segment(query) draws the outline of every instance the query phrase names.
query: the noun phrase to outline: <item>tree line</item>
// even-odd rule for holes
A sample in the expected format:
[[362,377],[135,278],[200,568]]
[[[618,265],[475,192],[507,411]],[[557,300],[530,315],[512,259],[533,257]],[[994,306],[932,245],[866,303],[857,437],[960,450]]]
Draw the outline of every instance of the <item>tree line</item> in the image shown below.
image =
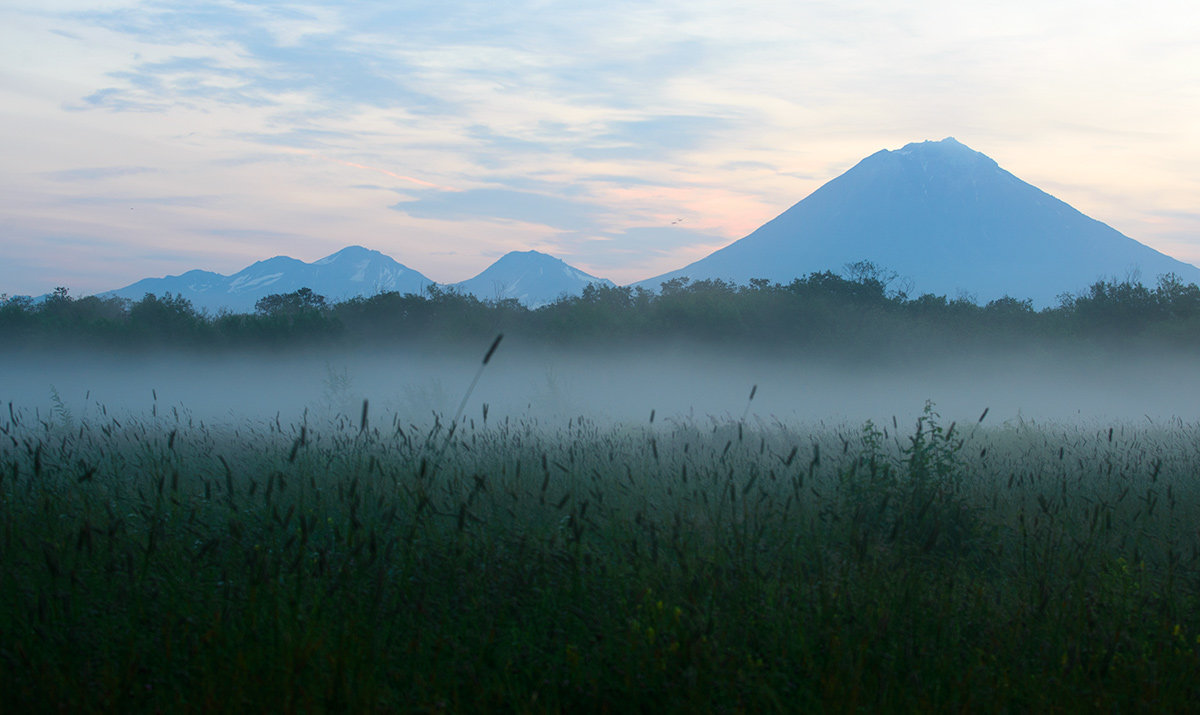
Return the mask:
[[845,274],[818,271],[784,284],[759,279],[744,285],[718,280],[670,279],[658,290],[591,284],[580,294],[529,310],[514,299],[488,301],[435,286],[420,295],[389,292],[332,303],[307,288],[260,298],[253,314],[201,312],[180,295],[147,295],[140,300],[71,296],[67,288],[59,288],[42,301],[0,295],[0,341],[10,348],[76,344],[112,347],[175,346],[185,348],[298,347],[316,345],[372,345],[424,341],[478,341],[500,331],[551,344],[620,347],[650,341],[702,342],[833,355],[915,355],[924,350],[1039,344],[1081,344],[1100,347],[1200,347],[1200,288],[1173,275],[1161,276],[1154,288],[1134,281],[1098,281],[1081,293],[1061,296],[1057,305],[1036,311],[1030,301],[1007,297],[984,303],[930,294],[914,296],[890,287],[895,277],[867,262],[847,267]]

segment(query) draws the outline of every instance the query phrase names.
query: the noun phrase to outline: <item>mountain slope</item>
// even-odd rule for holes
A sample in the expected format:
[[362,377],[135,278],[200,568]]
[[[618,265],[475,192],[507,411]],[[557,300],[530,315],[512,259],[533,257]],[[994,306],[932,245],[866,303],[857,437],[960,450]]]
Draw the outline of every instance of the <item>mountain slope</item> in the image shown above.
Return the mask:
[[911,286],[910,294],[968,295],[984,302],[1004,295],[1032,299],[1037,307],[1053,304],[1060,293],[1082,291],[1097,280],[1137,276],[1152,284],[1160,274],[1175,272],[1186,282],[1200,282],[1200,269],[1164,255],[1087,216],[999,167],[994,160],[951,139],[910,144],[897,151],[878,151],[746,237],[683,268],[637,284],[656,289],[664,280],[681,276],[697,279],[716,278],[745,283],[756,277],[786,283],[815,271],[840,271],[849,263],[866,260],[895,273]]
[[162,295],[169,293],[178,294],[190,300],[196,308],[210,311],[253,312],[255,303],[266,295],[292,292],[306,286],[334,303],[356,296],[368,296],[383,291],[396,291],[402,293],[421,293],[433,282],[421,274],[378,252],[353,245],[310,264],[283,255],[257,262],[230,276],[206,271],[193,270],[178,276],[145,279],[105,294],[139,300],[147,293]]
[[482,300],[515,299],[527,307],[536,308],[553,302],[560,297],[580,295],[588,284],[597,283],[609,286],[615,285],[611,281],[593,276],[570,266],[558,258],[532,250],[521,252],[514,251],[503,256],[477,276],[448,287],[476,296]]

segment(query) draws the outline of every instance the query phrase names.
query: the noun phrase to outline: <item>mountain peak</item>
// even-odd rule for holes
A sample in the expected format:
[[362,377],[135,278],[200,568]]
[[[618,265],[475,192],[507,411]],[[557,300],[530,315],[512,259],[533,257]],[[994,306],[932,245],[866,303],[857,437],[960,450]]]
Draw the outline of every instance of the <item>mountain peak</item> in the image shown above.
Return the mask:
[[593,276],[571,266],[557,257],[534,250],[508,252],[475,277],[450,286],[485,300],[515,299],[529,307],[536,308],[550,303],[563,296],[580,294],[588,284],[595,283],[612,286],[611,281]]
[[919,142],[910,142],[896,152],[907,153],[912,151],[929,150],[954,151],[963,151],[977,153],[973,150],[953,137],[947,137],[939,141],[931,140],[927,140]]
[[314,261],[312,265],[325,265],[343,259],[356,260],[367,259],[374,257],[383,257],[383,254],[378,251],[369,249],[358,245],[352,245],[344,248],[319,260]]
[[967,169],[978,169],[993,170],[999,168],[997,163],[986,155],[971,148],[951,136],[939,141],[930,140],[910,143],[897,150],[890,151],[884,150],[869,158],[886,156],[892,160],[919,162],[924,169],[934,165],[935,170],[941,171],[948,167],[954,167],[960,170]]
[[499,258],[493,265],[504,263],[522,262],[523,263],[564,263],[561,259],[548,254],[533,250],[527,250],[525,251],[510,251]]

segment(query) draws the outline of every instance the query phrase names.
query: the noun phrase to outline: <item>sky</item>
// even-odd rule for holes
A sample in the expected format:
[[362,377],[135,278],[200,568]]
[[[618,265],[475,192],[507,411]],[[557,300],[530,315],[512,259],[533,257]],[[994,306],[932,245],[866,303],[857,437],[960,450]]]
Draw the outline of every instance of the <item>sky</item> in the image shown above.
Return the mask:
[[443,284],[468,279],[510,250],[548,252],[592,274],[626,284],[681,267],[747,234],[880,148],[951,136],[998,161],[1003,168],[1143,243],[1187,262],[1200,263],[1200,11],[1194,0],[1004,0],[738,2],[707,0],[302,2],[5,0],[0,12],[0,295],[41,294],[63,285],[79,296],[196,268],[230,274],[257,260],[281,254],[312,262],[351,244],[375,249]]

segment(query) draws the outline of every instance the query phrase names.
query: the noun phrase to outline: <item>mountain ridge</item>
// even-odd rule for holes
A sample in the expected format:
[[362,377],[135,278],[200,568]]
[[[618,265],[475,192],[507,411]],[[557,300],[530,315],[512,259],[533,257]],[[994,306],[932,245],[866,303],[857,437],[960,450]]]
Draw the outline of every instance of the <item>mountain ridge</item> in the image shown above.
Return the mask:
[[[911,296],[929,293],[982,301],[1009,296],[1043,307],[1054,304],[1059,295],[1083,292],[1099,279],[1146,278],[1173,272],[1186,283],[1200,283],[1200,269],[1148,247],[1006,171],[993,159],[950,137],[939,141],[915,142],[869,155],[745,237],[679,269],[629,284],[653,290],[672,278],[719,279],[741,284],[760,278],[784,284],[818,271],[842,272],[848,266],[865,260],[898,277]],[[420,294],[435,281],[375,250],[350,245],[310,264],[284,255],[261,260],[229,276],[199,269],[163,278],[148,278],[100,295],[140,299],[145,293],[175,293],[191,300],[198,309],[252,312],[259,297],[307,287],[333,301],[388,291]],[[441,286],[486,300],[514,299],[532,309],[566,296],[579,295],[588,284],[615,285],[612,281],[585,273],[548,254],[535,251],[510,251],[472,278]]]
[[287,256],[280,255],[258,261],[228,276],[210,271],[191,270],[179,275],[144,279],[118,289],[101,293],[101,297],[112,296],[138,300],[148,293],[159,295],[173,293],[190,300],[196,309],[212,311],[253,312],[258,299],[274,293],[289,293],[305,287],[334,301],[390,290],[406,293],[421,293],[434,281],[378,251],[356,246],[349,246],[319,260],[309,263]]
[[[229,276],[196,268],[177,275],[143,279],[121,288],[96,294],[101,297],[118,297],[139,300],[148,293],[161,296],[170,293],[185,297],[199,310],[253,313],[257,300],[270,294],[291,292],[306,287],[334,302],[355,297],[365,297],[384,291],[420,294],[436,282],[378,251],[355,245],[308,263],[289,256],[279,255],[257,261]],[[473,295],[481,300],[514,299],[530,308],[540,307],[566,295],[579,295],[590,282],[613,287],[612,281],[590,275],[553,256],[535,251],[513,251],[503,256],[476,276],[460,282],[440,285],[447,289]]]

